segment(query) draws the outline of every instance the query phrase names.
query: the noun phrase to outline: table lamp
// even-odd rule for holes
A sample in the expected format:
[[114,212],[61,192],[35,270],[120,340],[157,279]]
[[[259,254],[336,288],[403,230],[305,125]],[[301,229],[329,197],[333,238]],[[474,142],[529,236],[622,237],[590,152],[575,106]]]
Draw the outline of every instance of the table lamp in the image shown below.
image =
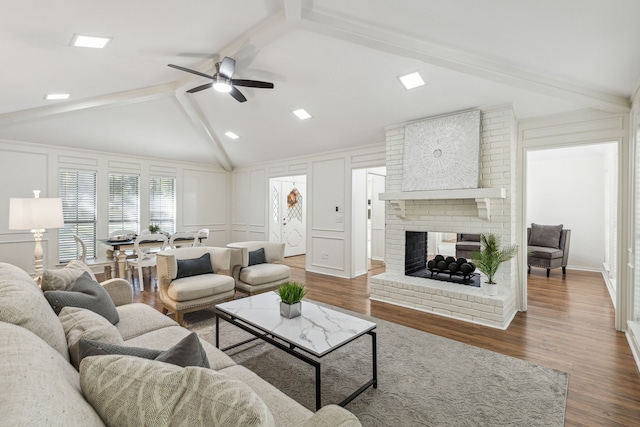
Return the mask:
[[30,230],[34,234],[35,244],[34,259],[35,257],[35,273],[37,278],[42,277],[43,267],[43,250],[41,242],[42,236],[46,229],[55,228],[60,228],[64,226],[64,221],[62,203],[61,198],[39,198],[40,190],[34,190],[34,198],[10,198],[9,215],[9,230]]

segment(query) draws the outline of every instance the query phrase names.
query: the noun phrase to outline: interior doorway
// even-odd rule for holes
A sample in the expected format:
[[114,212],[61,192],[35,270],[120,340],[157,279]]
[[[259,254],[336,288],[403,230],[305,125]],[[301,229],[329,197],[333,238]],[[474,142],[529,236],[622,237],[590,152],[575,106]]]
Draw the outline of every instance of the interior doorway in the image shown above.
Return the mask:
[[[618,142],[604,143],[526,151],[525,227],[529,227],[531,223],[550,225],[563,224],[563,228],[572,229],[568,262],[568,269],[601,272],[606,284],[614,305],[616,300],[617,225],[618,191]],[[551,270],[552,275],[562,274],[560,269]]]
[[377,167],[373,168],[357,169],[352,170],[352,250],[353,256],[352,277],[364,274],[369,270],[384,265],[385,235],[385,202],[379,199],[379,194],[385,192],[386,182],[386,167]]
[[270,190],[269,241],[285,242],[285,257],[301,255],[306,254],[306,175],[271,178],[269,182]]

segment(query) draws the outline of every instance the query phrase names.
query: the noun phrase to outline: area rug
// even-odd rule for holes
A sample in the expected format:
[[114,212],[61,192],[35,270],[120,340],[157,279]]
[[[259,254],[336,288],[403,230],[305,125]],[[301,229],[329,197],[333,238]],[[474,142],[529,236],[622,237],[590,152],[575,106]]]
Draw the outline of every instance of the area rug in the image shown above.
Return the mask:
[[[541,366],[375,318],[332,307],[376,323],[378,354],[378,389],[369,388],[346,406],[366,426],[561,426],[564,422],[568,379],[567,373]],[[248,368],[309,409],[315,411],[314,368],[263,341],[255,341],[227,352],[235,362]],[[338,403],[371,378],[371,337],[366,335],[322,358],[322,404]],[[211,310],[184,315],[187,327],[215,346],[215,319]],[[249,337],[247,333],[221,320],[220,324],[221,346],[231,345]]]

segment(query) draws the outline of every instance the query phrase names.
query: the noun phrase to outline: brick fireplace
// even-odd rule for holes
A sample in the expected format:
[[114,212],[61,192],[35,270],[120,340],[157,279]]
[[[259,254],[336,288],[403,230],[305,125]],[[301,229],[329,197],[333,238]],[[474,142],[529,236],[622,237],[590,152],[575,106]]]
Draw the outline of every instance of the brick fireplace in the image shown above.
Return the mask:
[[515,243],[515,226],[516,220],[515,201],[516,121],[511,107],[483,110],[480,146],[480,172],[479,189],[402,192],[401,188],[403,169],[405,124],[389,127],[386,132],[387,188],[382,198],[386,200],[386,241],[385,254],[386,272],[371,278],[371,299],[506,330],[516,312],[515,304],[516,286],[516,260],[503,264],[496,275],[500,288],[498,296],[486,296],[484,289],[405,275],[405,231],[477,233],[493,233],[501,236],[503,242]]

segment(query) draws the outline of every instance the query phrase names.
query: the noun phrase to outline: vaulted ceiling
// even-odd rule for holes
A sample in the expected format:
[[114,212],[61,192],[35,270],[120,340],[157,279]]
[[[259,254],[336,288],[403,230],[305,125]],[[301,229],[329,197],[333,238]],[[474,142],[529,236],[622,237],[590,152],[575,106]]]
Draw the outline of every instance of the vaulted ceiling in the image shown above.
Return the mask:
[[[512,104],[519,119],[589,108],[625,113],[640,76],[640,3],[636,0],[448,0],[312,0],[211,0],[61,1],[35,0],[22,2],[3,0],[0,12],[1,91],[0,102],[0,139],[214,164],[231,171],[237,166],[383,142],[385,126],[415,119],[470,108]],[[211,89],[192,94],[185,93],[187,89],[206,83],[207,79],[166,67],[171,63],[213,75],[215,59],[227,56],[237,59],[235,78],[273,81],[274,90],[241,88],[248,100],[244,104]],[[106,50],[70,47],[73,34],[113,37]],[[427,85],[407,92],[396,77],[419,70]],[[67,101],[45,101],[45,93],[71,93]],[[290,111],[304,107],[314,118],[301,122]],[[223,135],[230,130],[241,137],[234,141]]]

